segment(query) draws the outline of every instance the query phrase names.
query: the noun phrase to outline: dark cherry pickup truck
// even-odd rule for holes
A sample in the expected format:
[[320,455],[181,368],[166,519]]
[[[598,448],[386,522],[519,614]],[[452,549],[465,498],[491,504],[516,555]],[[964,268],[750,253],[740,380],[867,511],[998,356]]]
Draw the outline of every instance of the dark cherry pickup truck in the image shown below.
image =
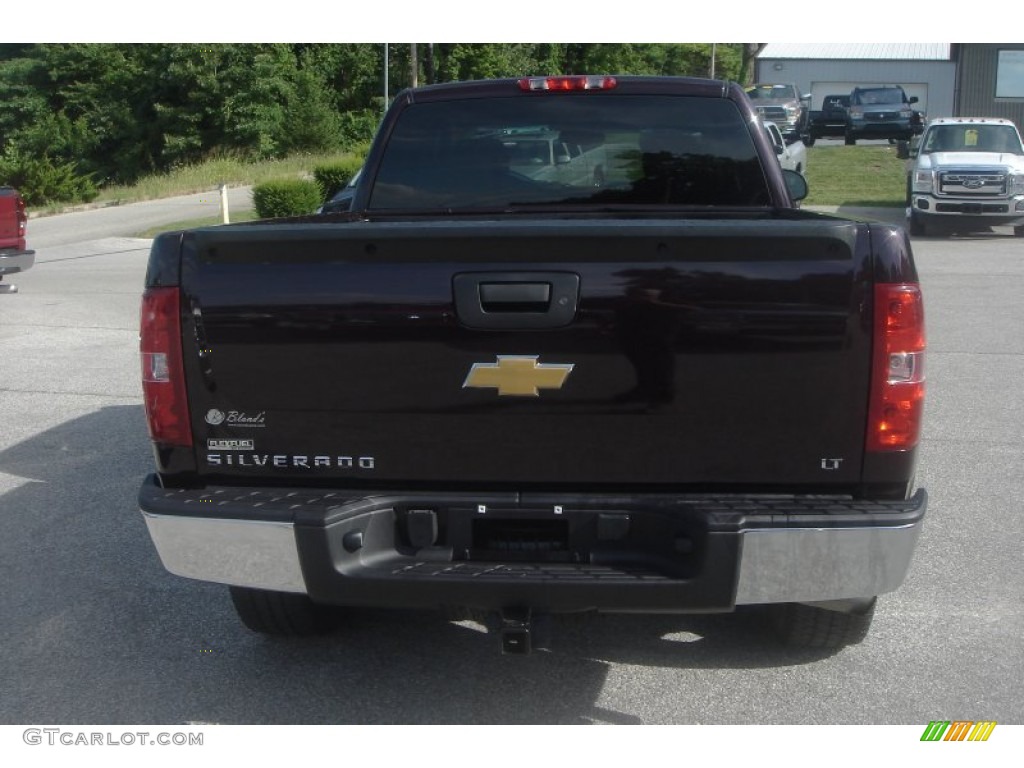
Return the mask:
[[[907,573],[926,510],[926,492],[913,486],[924,397],[923,303],[908,238],[900,228],[812,214],[794,204],[807,190],[801,176],[781,170],[751,104],[738,85],[697,79],[585,76],[456,83],[408,90],[397,97],[376,135],[348,212],[164,233],[153,243],[142,304],[142,376],[156,468],[140,487],[140,507],[161,560],[172,574],[228,585],[242,622],[260,632],[296,635],[338,627],[350,606],[433,608],[478,619],[499,633],[505,652],[526,653],[535,644],[537,619],[551,613],[580,611],[712,613],[760,604],[784,642],[835,649],[864,638],[879,595],[899,588]],[[602,160],[600,177],[531,163],[527,139],[541,131]]]
[[[35,252],[26,248],[26,234],[27,214],[24,202],[17,190],[8,186],[0,186],[0,282],[7,275],[27,270],[34,264]],[[16,292],[16,286],[0,283],[0,292]]]

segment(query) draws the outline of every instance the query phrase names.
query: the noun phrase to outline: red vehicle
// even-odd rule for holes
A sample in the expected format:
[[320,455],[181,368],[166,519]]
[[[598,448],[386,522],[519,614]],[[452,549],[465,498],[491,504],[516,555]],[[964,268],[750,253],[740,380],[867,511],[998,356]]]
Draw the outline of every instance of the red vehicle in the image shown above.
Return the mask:
[[[0,185],[0,282],[7,275],[26,270],[34,265],[35,251],[27,250],[25,237],[27,218],[26,208],[23,200],[15,188]],[[15,292],[17,287],[0,285],[0,292]]]

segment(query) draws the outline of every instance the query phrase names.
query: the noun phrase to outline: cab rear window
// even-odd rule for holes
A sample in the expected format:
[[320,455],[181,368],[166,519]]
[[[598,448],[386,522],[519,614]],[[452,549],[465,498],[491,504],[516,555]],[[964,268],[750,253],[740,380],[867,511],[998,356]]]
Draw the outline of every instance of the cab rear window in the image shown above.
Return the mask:
[[610,205],[747,207],[768,205],[771,196],[750,133],[737,106],[728,100],[699,97],[643,96],[582,93],[550,97],[469,99],[415,104],[405,108],[390,137],[376,178],[371,184],[370,211],[427,209],[465,210],[560,205],[601,207]]

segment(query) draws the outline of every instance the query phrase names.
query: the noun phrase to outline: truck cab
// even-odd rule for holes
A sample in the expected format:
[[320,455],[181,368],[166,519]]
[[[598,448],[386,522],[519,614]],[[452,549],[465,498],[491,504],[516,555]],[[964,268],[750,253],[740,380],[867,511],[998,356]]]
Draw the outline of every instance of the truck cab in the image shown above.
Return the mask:
[[902,87],[897,84],[873,87],[858,87],[851,91],[845,133],[845,145],[854,145],[858,139],[884,139],[909,141],[915,133],[913,104],[918,102],[918,97],[908,97]]
[[794,83],[777,84],[767,83],[758,83],[747,89],[746,94],[763,120],[770,121],[776,124],[783,135],[788,141],[794,141],[806,132],[811,94],[803,94]]

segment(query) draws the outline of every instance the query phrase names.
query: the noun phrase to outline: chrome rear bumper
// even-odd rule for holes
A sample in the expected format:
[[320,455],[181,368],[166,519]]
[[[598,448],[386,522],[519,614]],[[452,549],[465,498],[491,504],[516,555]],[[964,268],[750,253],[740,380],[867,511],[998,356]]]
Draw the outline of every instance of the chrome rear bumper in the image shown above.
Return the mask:
[[[906,576],[923,522],[928,496],[922,490],[905,502],[873,502],[872,512],[831,513],[829,519],[807,514],[807,525],[800,525],[801,514],[760,515],[749,512],[731,521],[722,511],[704,513],[697,554],[679,554],[680,563],[691,557],[695,565],[678,569],[661,555],[645,559],[647,539],[622,546],[615,556],[592,556],[589,562],[536,563],[520,557],[508,561],[477,561],[440,546],[411,551],[401,531],[400,501],[379,497],[314,510],[308,503],[296,504],[297,520],[246,519],[232,506],[230,517],[218,517],[215,503],[189,514],[165,513],[152,507],[167,506],[166,493],[159,504],[142,505],[146,524],[164,566],[173,574],[200,580],[284,592],[305,593],[322,602],[403,606],[537,604],[551,610],[629,610],[659,612],[730,611],[735,605],[792,602],[816,602],[869,597],[896,590]],[[638,507],[631,512],[635,521],[648,512]],[[430,507],[418,498],[415,507]]]

